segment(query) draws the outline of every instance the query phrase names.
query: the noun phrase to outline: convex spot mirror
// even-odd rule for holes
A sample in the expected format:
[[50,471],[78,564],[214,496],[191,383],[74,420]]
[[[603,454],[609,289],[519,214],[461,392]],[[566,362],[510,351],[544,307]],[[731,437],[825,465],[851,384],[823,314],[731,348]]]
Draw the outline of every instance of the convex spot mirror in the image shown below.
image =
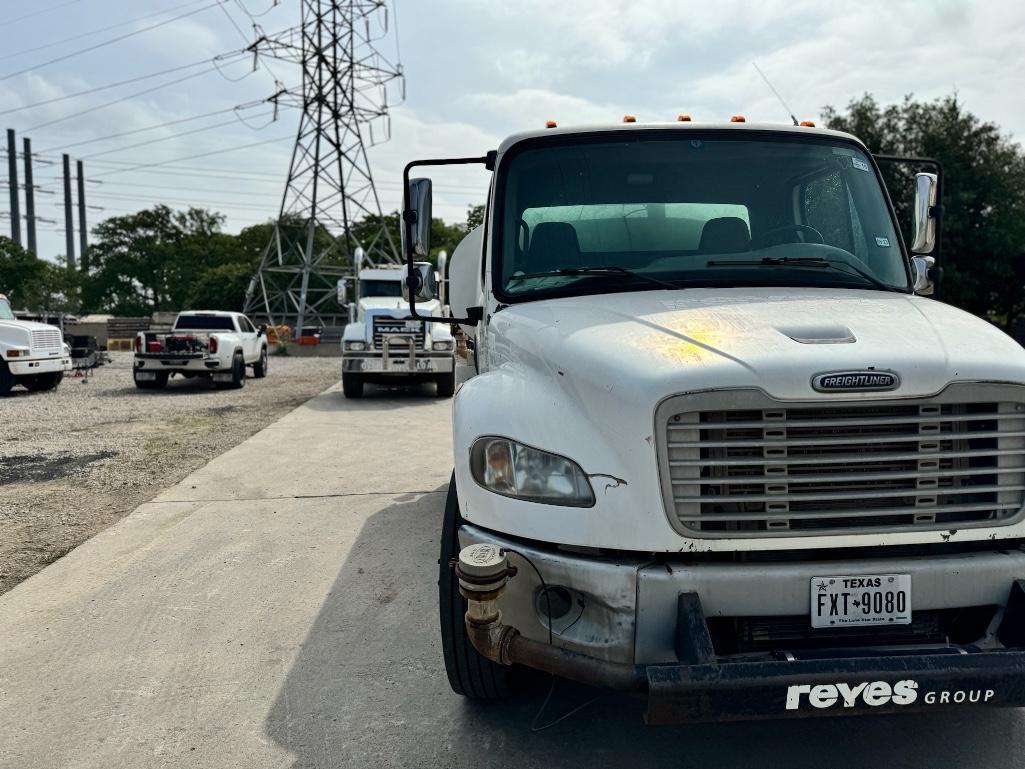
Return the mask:
[[343,306],[348,303],[348,287],[345,278],[339,278],[339,279],[336,285],[336,297],[338,304]]
[[408,226],[403,228],[403,233],[408,235],[410,241],[406,246],[411,250],[414,257],[427,258],[430,251],[430,239],[432,220],[432,184],[430,178],[417,178],[409,181],[409,208],[404,213],[404,220]]
[[411,291],[417,302],[431,301],[436,298],[438,293],[438,287],[437,276],[433,265],[428,262],[414,262],[412,270],[407,274],[402,286],[403,297],[408,303]]

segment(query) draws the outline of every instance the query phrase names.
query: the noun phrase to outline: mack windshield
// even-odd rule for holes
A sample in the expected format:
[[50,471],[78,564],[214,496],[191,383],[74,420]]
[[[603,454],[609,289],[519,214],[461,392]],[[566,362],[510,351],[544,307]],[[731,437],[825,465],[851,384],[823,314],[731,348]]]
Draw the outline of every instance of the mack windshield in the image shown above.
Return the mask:
[[14,320],[16,319],[9,303],[6,297],[0,297],[0,320]]
[[763,285],[818,286],[907,290],[908,280],[900,242],[873,164],[854,144],[812,140],[765,140],[679,137],[611,140],[538,147],[521,151],[510,161],[505,176],[501,242],[500,292],[512,300],[558,295],[695,286]]

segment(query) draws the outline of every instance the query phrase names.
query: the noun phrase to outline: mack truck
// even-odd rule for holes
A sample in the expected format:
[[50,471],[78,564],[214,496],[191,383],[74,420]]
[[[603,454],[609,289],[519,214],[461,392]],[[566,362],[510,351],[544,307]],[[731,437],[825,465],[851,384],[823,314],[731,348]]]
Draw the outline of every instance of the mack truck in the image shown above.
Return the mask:
[[906,243],[879,169],[882,162],[855,136],[804,125],[760,125],[736,119],[718,124],[629,122],[518,133],[481,156],[413,161],[405,168],[404,220],[410,317],[435,296],[428,254],[432,183],[421,168],[477,163],[492,172],[483,224],[466,235],[450,260],[452,317],[474,341],[477,370],[459,388],[452,404],[453,470],[440,534],[439,612],[444,663],[452,690],[474,700],[502,700],[534,670],[644,697],[648,723],[920,711],[1023,705],[1025,691],[1025,351],[991,324],[935,299],[942,172],[923,159],[914,180],[914,220]]
[[57,389],[66,372],[71,370],[71,350],[65,343],[60,328],[51,325],[17,319],[7,297],[0,292],[0,397],[7,396],[15,385],[21,385],[32,392]]
[[[392,385],[414,385],[426,382],[435,382],[438,397],[451,397],[455,389],[456,373],[455,362],[456,346],[450,326],[433,320],[444,315],[446,308],[444,293],[420,304],[420,313],[432,320],[416,320],[410,316],[403,295],[404,270],[400,267],[362,268],[362,249],[356,249],[355,298],[349,306],[349,316],[352,320],[344,329],[342,343],[342,391],[347,399],[363,397],[365,383]],[[338,285],[338,297],[343,305],[348,297],[348,285],[343,279]],[[432,284],[437,286],[439,281],[433,265],[430,269]],[[439,259],[440,271],[444,274],[446,258],[443,252]]]

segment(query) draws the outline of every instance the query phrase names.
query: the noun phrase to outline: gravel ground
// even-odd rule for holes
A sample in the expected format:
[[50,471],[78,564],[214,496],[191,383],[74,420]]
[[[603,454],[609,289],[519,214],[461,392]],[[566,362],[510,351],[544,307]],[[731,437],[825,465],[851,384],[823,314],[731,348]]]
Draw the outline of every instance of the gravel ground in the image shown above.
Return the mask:
[[267,379],[250,379],[241,391],[217,390],[207,381],[172,379],[166,391],[137,391],[131,380],[131,353],[112,353],[113,362],[97,370],[87,384],[68,376],[55,392],[31,393],[17,387],[8,398],[0,398],[0,504],[0,593],[3,593],[209,461],[340,379],[338,357],[271,357]]

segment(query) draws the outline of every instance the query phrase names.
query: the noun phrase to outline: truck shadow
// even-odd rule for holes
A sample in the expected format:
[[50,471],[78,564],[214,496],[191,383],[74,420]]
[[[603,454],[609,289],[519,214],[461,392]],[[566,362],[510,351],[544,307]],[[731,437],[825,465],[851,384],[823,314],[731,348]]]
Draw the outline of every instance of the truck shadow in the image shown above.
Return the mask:
[[929,767],[1011,767],[1025,764],[1020,712],[1008,710],[968,711],[918,715],[793,720],[665,727],[644,726],[642,701],[560,682],[538,724],[545,725],[598,695],[598,699],[564,721],[537,733],[530,730],[549,686],[546,679],[511,702],[485,705],[466,701],[450,692],[443,667],[437,625],[436,568],[445,486],[431,493],[396,497],[366,521],[306,637],[265,720],[266,735],[292,755],[295,767],[550,767],[569,768],[669,766],[722,767]]

